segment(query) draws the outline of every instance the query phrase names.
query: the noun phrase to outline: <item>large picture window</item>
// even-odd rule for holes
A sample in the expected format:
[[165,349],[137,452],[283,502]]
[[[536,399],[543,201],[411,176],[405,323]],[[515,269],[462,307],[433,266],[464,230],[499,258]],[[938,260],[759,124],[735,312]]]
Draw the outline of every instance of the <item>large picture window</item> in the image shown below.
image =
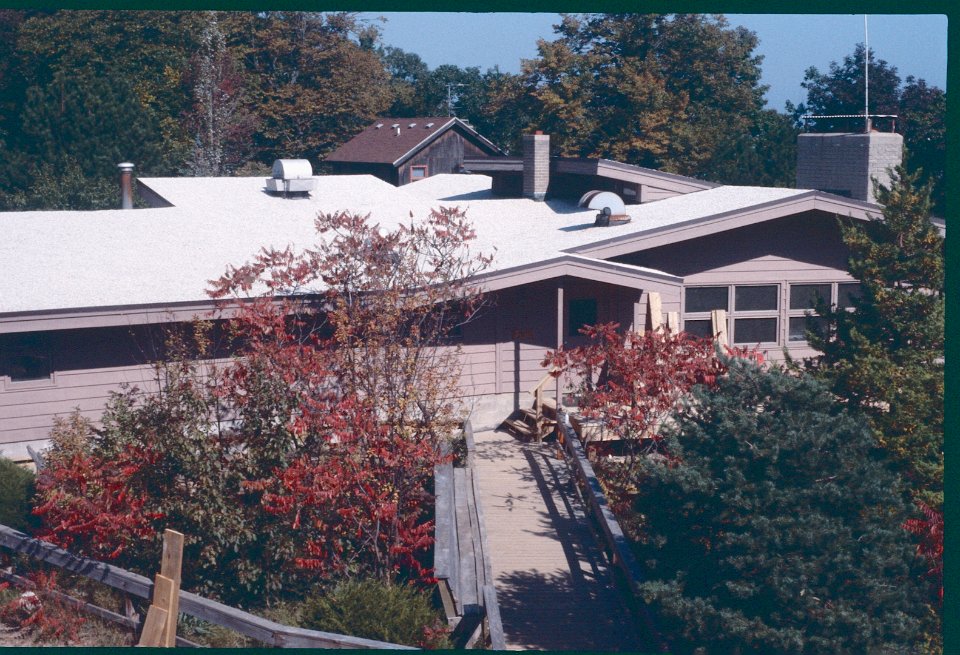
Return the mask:
[[[735,345],[772,345],[784,343],[797,344],[806,342],[808,329],[825,330],[825,322],[813,314],[819,300],[841,308],[851,308],[860,291],[859,283],[837,282],[819,283],[790,283],[689,287],[684,290],[683,303],[683,328],[686,332],[703,337],[715,336],[710,312],[721,309],[726,311],[728,340]],[[782,326],[786,328],[785,334],[781,334]]]

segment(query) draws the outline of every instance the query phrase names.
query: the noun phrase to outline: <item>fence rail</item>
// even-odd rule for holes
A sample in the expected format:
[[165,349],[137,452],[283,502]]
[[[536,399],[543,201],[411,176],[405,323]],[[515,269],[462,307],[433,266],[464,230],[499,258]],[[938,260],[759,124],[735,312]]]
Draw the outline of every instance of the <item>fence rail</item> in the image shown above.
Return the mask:
[[610,561],[618,568],[631,593],[637,601],[638,610],[649,634],[662,652],[667,652],[667,647],[655,625],[654,618],[639,596],[638,584],[643,580],[643,571],[632,550],[628,539],[624,533],[607,501],[599,480],[595,473],[578,436],[571,425],[567,415],[561,411],[558,415],[558,434],[583,497],[600,529]]
[[[234,630],[269,646],[289,648],[382,649],[416,649],[411,647],[373,640],[286,626],[189,592],[179,591],[179,612]],[[149,599],[153,592],[153,581],[141,575],[104,563],[74,555],[49,543],[34,539],[7,526],[0,525],[0,546],[75,573],[140,598]]]

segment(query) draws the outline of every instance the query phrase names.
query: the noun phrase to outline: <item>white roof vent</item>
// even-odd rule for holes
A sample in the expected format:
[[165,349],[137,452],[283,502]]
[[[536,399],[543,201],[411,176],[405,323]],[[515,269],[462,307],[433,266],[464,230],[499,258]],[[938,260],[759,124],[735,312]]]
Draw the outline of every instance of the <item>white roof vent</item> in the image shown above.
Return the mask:
[[290,194],[306,195],[314,189],[316,180],[313,176],[312,166],[307,159],[279,159],[274,162],[272,169],[272,177],[267,179],[266,184],[267,191],[277,193],[283,193],[285,198]]
[[606,226],[629,222],[629,218],[626,214],[625,204],[621,198],[615,193],[608,191],[592,190],[582,196],[578,204],[580,207],[597,210],[598,214],[596,222],[596,226]]
[[435,123],[431,122],[427,123],[426,123],[425,127],[428,128],[428,129],[433,127]]
[[383,123],[379,123],[375,125],[375,129],[381,129],[384,125]]
[[413,128],[417,125],[416,124],[415,122],[411,122],[410,124],[409,122],[408,128],[412,129]]

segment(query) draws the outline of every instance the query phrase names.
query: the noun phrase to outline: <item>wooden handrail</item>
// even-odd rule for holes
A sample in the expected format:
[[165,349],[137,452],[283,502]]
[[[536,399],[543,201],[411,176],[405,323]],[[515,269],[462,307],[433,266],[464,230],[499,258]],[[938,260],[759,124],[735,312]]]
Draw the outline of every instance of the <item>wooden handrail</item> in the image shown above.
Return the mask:
[[[273,647],[296,648],[400,649],[417,649],[412,647],[374,640],[286,626],[183,590],[179,594],[180,612],[233,630]],[[70,571],[141,598],[150,599],[153,589],[153,581],[143,576],[104,563],[74,555],[49,543],[32,538],[7,526],[0,525],[0,546]]]
[[638,584],[643,578],[642,568],[631,550],[629,542],[607,501],[601,485],[575,431],[566,419],[565,414],[558,408],[558,426],[561,437],[560,441],[569,457],[571,468],[578,481],[587,505],[600,527],[610,555],[611,562],[621,571],[631,593],[639,599],[641,615],[649,633],[657,643],[662,653],[668,649],[657,629],[652,615],[639,596]]
[[551,380],[556,380],[554,374],[561,370],[556,367],[552,367],[538,382],[529,392],[534,396],[534,409],[538,420],[542,417],[543,397],[543,387]]

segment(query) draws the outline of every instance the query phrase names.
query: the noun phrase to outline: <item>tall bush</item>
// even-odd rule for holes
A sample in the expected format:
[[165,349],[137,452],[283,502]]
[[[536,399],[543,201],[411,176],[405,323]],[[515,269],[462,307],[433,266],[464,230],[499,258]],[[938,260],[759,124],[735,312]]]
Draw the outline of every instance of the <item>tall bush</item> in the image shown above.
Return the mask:
[[900,479],[890,471],[865,422],[839,405],[823,385],[809,377],[792,377],[778,370],[764,371],[750,362],[734,360],[715,388],[697,387],[693,406],[679,415],[668,445],[675,460],[646,459],[637,470],[635,510],[643,516],[641,556],[649,575],[640,588],[646,600],[654,605],[667,633],[675,635],[675,652],[851,653],[911,651],[919,637],[925,609],[918,577],[920,564],[902,524],[908,515]]

